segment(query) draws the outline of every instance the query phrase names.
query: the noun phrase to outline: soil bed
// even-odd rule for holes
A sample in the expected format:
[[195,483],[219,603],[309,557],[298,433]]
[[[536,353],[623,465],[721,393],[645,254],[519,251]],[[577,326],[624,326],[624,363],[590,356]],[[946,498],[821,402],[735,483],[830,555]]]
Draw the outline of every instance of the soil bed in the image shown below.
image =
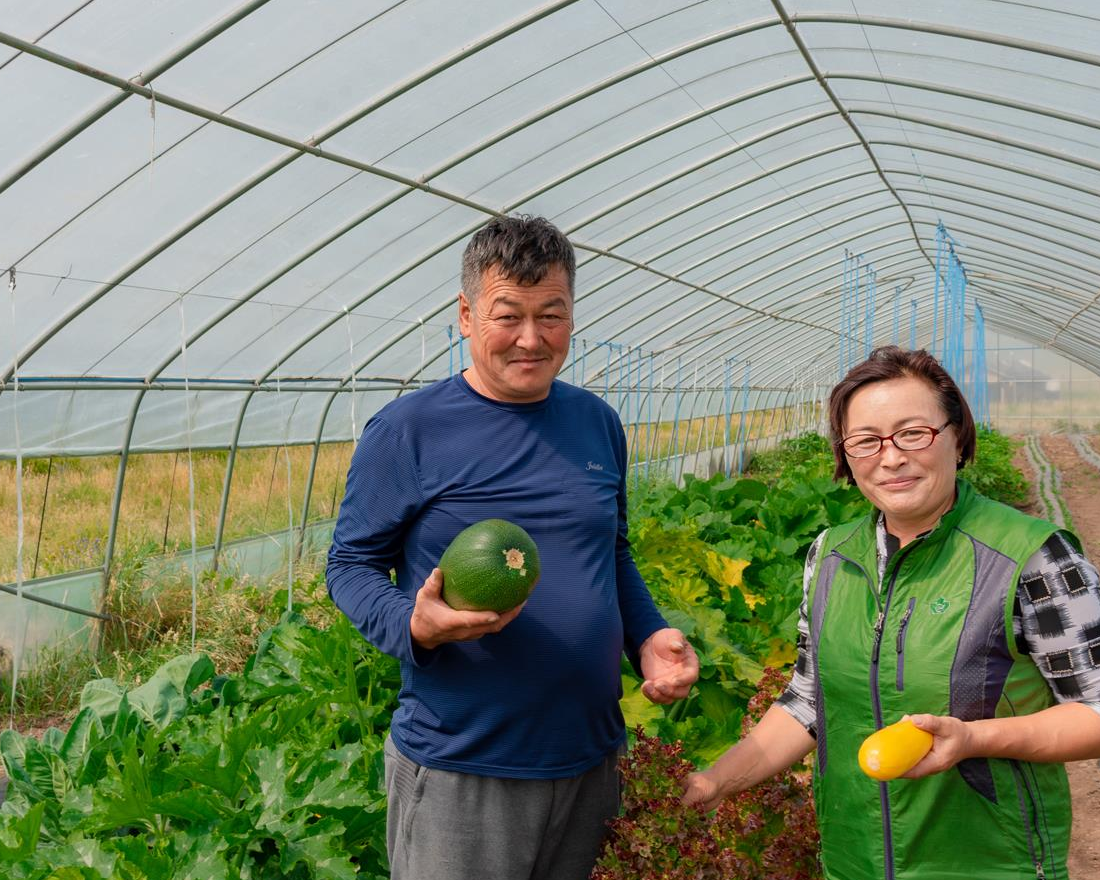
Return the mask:
[[[1042,438],[1043,452],[1061,475],[1061,493],[1072,518],[1074,531],[1080,539],[1088,558],[1095,564],[1100,564],[1100,472],[1084,461],[1065,437],[1051,434]],[[1100,760],[1086,760],[1067,764],[1074,818],[1068,863],[1069,875],[1072,880],[1089,880],[1100,877]],[[1036,477],[1019,450],[1014,461],[1034,487]]]

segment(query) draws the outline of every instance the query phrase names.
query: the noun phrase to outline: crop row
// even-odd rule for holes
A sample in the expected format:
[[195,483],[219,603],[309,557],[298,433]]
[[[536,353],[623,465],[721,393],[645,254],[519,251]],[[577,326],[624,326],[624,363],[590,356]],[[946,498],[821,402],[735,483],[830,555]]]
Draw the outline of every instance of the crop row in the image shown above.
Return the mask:
[[1036,435],[1029,435],[1025,442],[1025,455],[1036,476],[1036,491],[1041,516],[1062,528],[1072,528],[1071,518],[1061,493],[1061,474],[1046,456]]
[[[366,644],[342,617],[323,630],[294,613],[265,633],[241,674],[219,677],[205,655],[177,656],[137,688],[125,690],[109,678],[91,682],[84,687],[80,710],[67,732],[53,729],[37,740],[9,730],[0,735],[0,751],[12,783],[0,812],[0,876],[12,880],[63,878],[122,880],[315,880],[387,877],[382,746],[400,682],[397,663]],[[855,487],[832,482],[829,444],[811,435],[791,442],[775,454],[784,461],[778,473],[769,473],[766,459],[757,463],[763,479],[686,479],[684,485],[649,484],[631,496],[632,540],[640,569],[669,621],[689,635],[701,659],[700,679],[690,698],[667,708],[646,702],[629,667],[623,671],[624,714],[644,735],[673,743],[694,763],[708,763],[738,736],[767,667],[787,668],[795,658],[794,641],[801,590],[801,558],[820,529],[854,518],[868,507]],[[973,473],[976,480],[1000,485],[1004,478],[987,470]]]

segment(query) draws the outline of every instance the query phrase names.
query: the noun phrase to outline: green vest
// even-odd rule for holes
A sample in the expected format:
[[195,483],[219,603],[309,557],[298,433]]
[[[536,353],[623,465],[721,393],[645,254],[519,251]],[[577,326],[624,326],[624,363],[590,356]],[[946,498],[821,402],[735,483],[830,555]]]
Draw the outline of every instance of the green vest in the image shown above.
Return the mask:
[[1031,659],[1017,650],[1011,623],[1021,567],[1057,528],[981,496],[960,479],[956,504],[932,531],[893,554],[879,585],[874,514],[828,531],[819,555],[809,601],[810,627],[817,682],[817,743],[814,787],[825,872],[828,880],[1064,880],[1071,821],[1069,792],[1064,766],[995,759],[970,759],[947,771],[920,779],[879,783],[862,774],[857,763],[858,747],[870,733],[911,713],[950,715],[966,720],[1029,714],[1054,704],[1050,688]]

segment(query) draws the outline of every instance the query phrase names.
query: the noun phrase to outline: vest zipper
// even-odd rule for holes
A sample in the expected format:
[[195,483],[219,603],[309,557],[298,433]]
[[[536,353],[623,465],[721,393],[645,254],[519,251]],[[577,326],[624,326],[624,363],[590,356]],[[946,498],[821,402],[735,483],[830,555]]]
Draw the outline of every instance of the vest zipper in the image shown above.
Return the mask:
[[[1008,761],[1014,775],[1021,817],[1026,831],[1028,848],[1035,870],[1037,880],[1046,880],[1046,874],[1043,865],[1045,858],[1045,845],[1033,816],[1035,806],[1033,797],[1019,762],[1015,760]],[[1037,838],[1040,852],[1036,853],[1035,843]]]
[[899,692],[904,690],[904,654],[905,640],[907,629],[910,619],[915,607],[916,597],[911,597],[899,627],[896,643],[897,661],[896,686]]
[[[864,567],[854,560],[835,551],[840,558],[856,566],[864,576],[875,600],[878,612],[873,628],[874,632],[870,670],[870,687],[874,720],[876,731],[884,726],[879,688],[879,663],[882,640],[886,617],[897,571],[897,566],[890,581],[884,602],[877,589],[877,581],[871,578]],[[891,813],[887,783],[879,782],[879,789],[884,847],[884,880],[895,880]]]
[[[871,697],[876,729],[880,729],[884,726],[879,685],[879,663],[885,623],[901,563],[904,559],[921,540],[917,539],[896,553],[897,559],[888,583],[884,599],[880,599],[874,588],[877,582],[868,577],[866,570],[859,566],[872,588],[879,611],[874,628],[875,634],[872,651],[870,677]],[[892,823],[888,784],[880,781],[879,785],[884,839],[884,880],[895,880],[895,865],[893,849]]]

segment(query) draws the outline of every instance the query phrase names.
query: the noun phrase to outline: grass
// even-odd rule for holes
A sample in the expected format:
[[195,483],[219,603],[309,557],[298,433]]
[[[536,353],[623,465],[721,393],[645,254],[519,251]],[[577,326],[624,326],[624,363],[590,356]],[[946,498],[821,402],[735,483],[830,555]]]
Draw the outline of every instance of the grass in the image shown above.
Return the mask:
[[[31,664],[21,671],[15,703],[15,727],[26,728],[73,715],[78,705],[85,682],[109,676],[124,686],[137,686],[168,659],[191,652],[191,577],[153,583],[140,575],[138,566],[125,566],[109,598],[108,611],[117,621],[102,625],[100,655],[63,644],[39,650]],[[246,579],[209,575],[200,580],[197,595],[197,619],[199,623],[194,650],[209,655],[219,673],[239,672],[255,649],[258,634],[275,623],[287,607],[285,579],[259,584]],[[316,559],[312,567],[302,569],[294,584],[294,608],[314,623],[327,626],[337,613],[325,593],[322,564]],[[11,709],[11,666],[1,666],[0,689],[5,713]]]
[[[115,456],[80,458],[30,459],[23,462],[24,579],[103,567],[119,458]],[[129,459],[119,517],[115,557],[157,555],[191,547],[188,457],[185,452],[134,455]],[[299,525],[312,446],[241,449],[237,455],[227,510],[224,541],[283,530],[291,518]],[[727,426],[725,416],[693,417],[687,404],[680,422],[627,426],[630,462],[651,462],[726,444]],[[196,545],[207,546],[214,542],[228,455],[225,451],[195,451],[191,457],[194,472]],[[309,512],[311,522],[336,515],[353,447],[348,442],[321,446]],[[16,581],[17,516],[15,463],[0,461],[0,583]],[[816,412],[788,407],[755,411],[746,415],[744,430],[748,443],[765,446],[816,417]],[[728,426],[730,443],[737,443],[741,416],[735,412]]]
[[[118,456],[24,461],[23,473],[24,537],[24,577],[28,579],[103,565],[111,507],[118,467]],[[187,454],[139,454],[129,459],[120,511],[116,555],[150,555],[190,547],[190,506]],[[224,541],[284,529],[288,522],[288,488],[294,522],[299,522],[312,447],[244,449],[238,452],[227,512]],[[201,546],[213,544],[228,455],[225,451],[194,452],[196,541]],[[352,448],[350,443],[323,444],[319,456],[309,516],[311,521],[333,516],[342,494]],[[0,581],[14,582],[16,573],[17,514],[15,462],[0,462]],[[286,459],[291,460],[289,485]]]
[[[105,610],[118,621],[103,625],[98,656],[66,644],[39,650],[33,664],[21,672],[16,708],[20,726],[73,713],[85,681],[108,676],[125,685],[138,685],[166,660],[190,651],[191,581],[186,569],[154,582],[141,568],[149,556],[190,546],[186,454],[134,456],[128,470],[112,586]],[[110,501],[117,469],[117,458],[25,461],[26,577],[102,566]],[[220,673],[237,671],[254,650],[257,634],[275,622],[286,606],[286,577],[261,584],[246,578],[207,574],[199,581],[196,650],[210,655]],[[290,456],[290,497],[298,520],[311,448],[241,450],[238,456],[227,520],[225,540],[286,528],[288,487],[286,459]],[[752,458],[752,475],[765,479],[776,470],[820,460],[829,473],[828,442],[808,435],[780,442],[775,439],[816,418],[817,412],[773,408],[746,416],[746,436],[771,449]],[[725,419],[714,417],[682,420],[677,428],[663,423],[646,438],[644,428],[627,434],[639,458],[666,456],[725,443]],[[194,453],[198,544],[212,543],[227,457],[223,451]],[[351,446],[345,443],[322,446],[311,506],[311,521],[332,516],[340,500]],[[14,465],[0,462],[0,579],[14,578],[15,534]],[[324,591],[321,559],[296,566],[295,605],[321,624],[336,614]],[[0,706],[7,708],[12,678],[0,655]],[[49,480],[45,529],[41,529],[41,499]],[[731,443],[737,436],[739,415],[730,426]],[[659,466],[650,479],[664,479]],[[990,463],[1004,466],[1005,454]]]
[[[154,583],[141,567],[150,556],[186,550],[191,545],[188,454],[139,454],[130,458],[124,486],[112,581],[104,610],[118,621],[101,626],[98,656],[67,643],[37,650],[33,662],[21,671],[15,708],[22,727],[73,713],[86,681],[109,676],[125,686],[139,684],[166,660],[190,651],[191,581],[187,569]],[[24,532],[24,577],[40,577],[103,565],[111,503],[117,477],[118,457],[26,460],[23,466]],[[207,574],[199,581],[196,650],[210,655],[220,673],[238,670],[253,651],[257,634],[275,622],[285,607],[285,577],[263,585],[244,579]],[[290,515],[298,522],[312,448],[307,447],[240,449],[235,465],[224,540],[284,530]],[[725,443],[726,418],[713,416],[627,429],[633,460],[659,459]],[[196,543],[201,546],[213,543],[228,457],[225,451],[201,451],[192,454],[195,489]],[[351,443],[321,446],[310,509],[310,520],[332,517],[342,496]],[[16,466],[0,461],[0,580],[14,581],[16,560]],[[751,413],[745,419],[745,437],[765,444],[815,414],[779,408]],[[335,613],[325,594],[320,560],[300,568],[295,587],[296,605],[322,621]],[[11,689],[11,672],[0,655],[0,705],[7,706]],[[736,442],[741,418],[736,414],[728,426],[731,442]]]

